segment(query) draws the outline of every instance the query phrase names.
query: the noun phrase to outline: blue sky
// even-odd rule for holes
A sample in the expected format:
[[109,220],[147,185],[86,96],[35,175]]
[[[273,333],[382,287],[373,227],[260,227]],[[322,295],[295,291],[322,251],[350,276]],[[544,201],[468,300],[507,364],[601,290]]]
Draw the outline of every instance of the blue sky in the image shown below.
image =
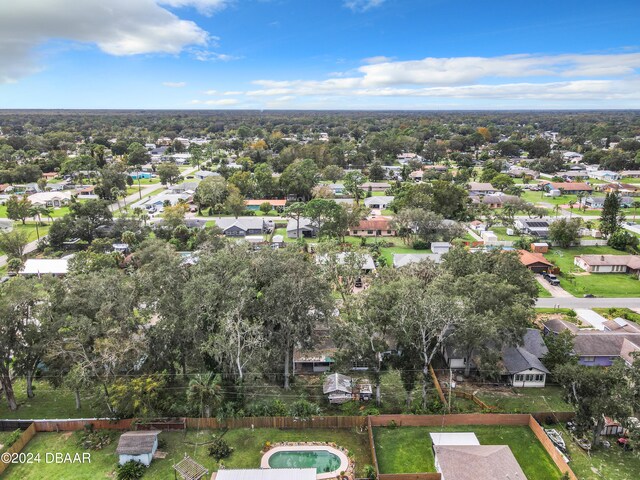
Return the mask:
[[640,16],[640,1],[520,1],[284,0],[41,0],[0,1],[0,108],[117,108],[218,109],[223,108],[376,109],[640,108],[640,38],[636,21]]

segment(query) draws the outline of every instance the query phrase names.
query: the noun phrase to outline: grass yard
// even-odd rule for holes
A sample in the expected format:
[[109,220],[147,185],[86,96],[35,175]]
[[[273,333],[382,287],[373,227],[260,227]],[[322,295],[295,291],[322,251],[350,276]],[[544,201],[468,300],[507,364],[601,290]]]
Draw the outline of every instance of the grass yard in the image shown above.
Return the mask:
[[55,388],[45,381],[34,381],[34,398],[28,399],[26,395],[26,383],[22,380],[17,380],[14,384],[14,390],[19,407],[17,411],[9,411],[6,400],[0,396],[0,419],[21,419],[84,418],[98,416],[104,413],[91,408],[91,393],[81,394],[82,404],[81,410],[76,410],[73,392],[63,388]]
[[574,257],[583,254],[622,254],[624,253],[606,246],[597,247],[573,247],[565,249],[553,248],[544,256],[561,269],[560,277],[561,287],[576,297],[581,297],[585,294],[592,294],[598,297],[640,297],[640,282],[635,276],[624,274],[589,274],[574,265]]
[[552,296],[550,292],[545,289],[542,285],[536,282],[537,283],[538,291],[538,297],[541,298],[552,298]]
[[[235,429],[224,433],[224,438],[234,449],[232,455],[223,462],[229,468],[259,468],[261,456],[260,452],[265,442],[302,441],[333,442],[348,449],[353,454],[358,470],[362,470],[363,466],[371,463],[367,434],[356,434],[355,430],[321,429],[289,430],[267,429]],[[114,433],[114,441],[109,445],[100,451],[91,451],[91,463],[79,465],[61,465],[51,464],[29,465],[13,465],[6,472],[3,478],[20,480],[53,479],[68,480],[113,478],[117,460],[116,450],[118,433]],[[213,458],[209,457],[206,443],[210,441],[213,433],[219,434],[223,432],[189,430],[185,432],[164,432],[159,436],[166,441],[167,458],[154,460],[143,478],[150,480],[162,480],[173,477],[173,465],[187,454],[206,467],[210,472],[217,471],[218,465]],[[34,453],[57,452],[76,454],[85,452],[78,446],[79,432],[62,434],[52,433],[38,433],[22,451]]]
[[559,429],[563,435],[564,439],[569,451],[570,460],[569,464],[573,471],[580,480],[631,480],[639,477],[640,467],[640,456],[634,452],[624,451],[616,445],[613,438],[608,439],[613,445],[608,449],[600,449],[592,451],[588,454],[575,443],[565,429]]
[[524,472],[528,480],[555,480],[561,478],[561,474],[542,446],[537,440],[532,431],[526,426],[451,426],[442,428],[420,427],[400,427],[392,429],[383,427],[374,429],[374,438],[380,471],[384,473],[410,473],[431,472],[435,471],[430,432],[475,432],[481,445],[508,445]]
[[[63,206],[65,207],[54,208],[50,208],[51,216],[53,218],[58,218],[63,216],[69,213],[69,207]],[[6,205],[0,205],[0,218],[8,218]],[[41,221],[46,222],[47,218],[43,216]],[[20,221],[16,222],[20,224]]]
[[543,388],[518,388],[502,389],[498,390],[494,389],[480,389],[476,394],[481,400],[490,405],[498,408],[498,412],[507,413],[557,412],[573,411],[573,407],[564,400],[562,388],[554,386],[547,386]]

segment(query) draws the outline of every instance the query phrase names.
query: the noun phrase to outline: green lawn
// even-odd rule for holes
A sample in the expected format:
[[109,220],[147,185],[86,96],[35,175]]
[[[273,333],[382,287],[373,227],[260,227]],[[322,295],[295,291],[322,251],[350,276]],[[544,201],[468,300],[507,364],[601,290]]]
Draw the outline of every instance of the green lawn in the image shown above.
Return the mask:
[[[259,468],[261,456],[260,452],[265,442],[304,441],[333,442],[352,451],[358,470],[371,462],[367,434],[357,434],[354,430],[322,429],[290,430],[266,429],[235,429],[224,433],[224,438],[234,449],[232,455],[223,462],[229,468]],[[115,451],[119,434],[115,433],[113,442],[102,450],[91,452],[91,463],[80,465],[64,465],[48,464],[32,465],[13,465],[6,472],[4,478],[24,480],[49,479],[71,480],[113,478],[117,459]],[[185,433],[181,432],[162,432],[161,436],[167,443],[165,450],[168,454],[165,459],[155,459],[145,474],[144,479],[155,480],[173,478],[173,465],[187,454],[213,472],[217,470],[218,466],[214,459],[208,456],[206,442],[210,441],[214,432],[210,430],[190,430]],[[79,432],[63,434],[51,433],[38,433],[22,451],[36,453],[55,452],[84,453],[78,446]]]
[[551,480],[560,479],[561,475],[557,468],[531,430],[524,426],[452,426],[441,428],[421,427],[375,428],[374,432],[379,468],[381,473],[415,473],[435,471],[430,432],[474,432],[482,445],[508,445],[524,472],[528,480]]
[[622,254],[624,253],[606,246],[598,247],[573,247],[565,249],[553,248],[544,256],[561,269],[560,277],[561,287],[576,297],[580,297],[588,293],[600,297],[640,297],[640,282],[635,276],[624,274],[589,274],[574,265],[574,257],[583,254]]
[[63,388],[53,388],[47,381],[35,381],[34,386],[35,397],[29,400],[26,395],[26,388],[24,380],[17,380],[14,384],[14,390],[19,407],[17,411],[9,411],[5,398],[0,396],[0,419],[36,419],[59,418],[78,418],[98,416],[104,412],[91,408],[91,395],[85,394],[81,396],[83,405],[80,411],[76,410],[73,392]]
[[635,452],[625,451],[616,445],[613,437],[607,438],[613,445],[608,449],[603,449],[593,450],[588,454],[575,443],[571,439],[570,435],[564,429],[560,429],[563,435],[564,439],[569,451],[570,461],[569,465],[580,480],[630,480],[639,478],[640,466],[640,456]]
[[543,286],[536,282],[537,283],[538,291],[538,297],[541,298],[552,298],[552,296],[550,292],[546,290]]
[[[38,240],[38,233],[41,238],[47,234],[50,227],[51,226],[47,224],[38,226],[37,230],[35,223],[28,223],[24,225],[14,222],[13,226],[15,230],[19,230],[27,233],[29,242],[33,241]],[[0,250],[0,254],[3,254],[2,250]]]
[[[61,207],[57,208],[50,208],[51,216],[53,218],[58,218],[63,216],[69,213],[69,207]],[[7,218],[7,212],[6,205],[0,205],[0,218]],[[42,217],[42,222],[46,222],[48,218]]]
[[552,386],[548,386],[543,388],[519,388],[495,390],[482,389],[476,393],[479,398],[489,405],[497,407],[497,411],[503,413],[523,413],[546,412],[560,412],[573,411],[572,406],[565,401],[563,397],[563,392],[560,387]]

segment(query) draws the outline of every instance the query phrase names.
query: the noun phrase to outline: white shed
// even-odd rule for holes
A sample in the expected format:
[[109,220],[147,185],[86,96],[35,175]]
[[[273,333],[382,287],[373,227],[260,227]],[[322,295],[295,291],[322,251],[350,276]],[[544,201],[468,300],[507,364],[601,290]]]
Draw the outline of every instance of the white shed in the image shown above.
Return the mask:
[[149,466],[158,447],[158,434],[162,432],[159,430],[150,430],[148,431],[131,431],[123,433],[120,437],[116,452],[119,456],[119,464],[122,465],[130,461],[136,461]]

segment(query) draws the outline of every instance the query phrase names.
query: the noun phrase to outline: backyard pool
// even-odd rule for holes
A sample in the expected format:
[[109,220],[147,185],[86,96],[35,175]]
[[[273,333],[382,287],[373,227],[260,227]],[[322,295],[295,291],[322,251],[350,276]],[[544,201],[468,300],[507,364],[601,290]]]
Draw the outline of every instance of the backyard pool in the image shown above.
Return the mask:
[[282,451],[274,453],[269,459],[269,466],[272,468],[316,468],[317,473],[327,473],[335,471],[340,468],[340,459],[334,454],[328,451],[322,450],[310,450],[308,451]]
[[334,478],[341,472],[349,470],[349,460],[344,452],[327,445],[283,445],[281,446],[275,446],[264,454],[261,461],[261,468],[315,468],[318,480]]

